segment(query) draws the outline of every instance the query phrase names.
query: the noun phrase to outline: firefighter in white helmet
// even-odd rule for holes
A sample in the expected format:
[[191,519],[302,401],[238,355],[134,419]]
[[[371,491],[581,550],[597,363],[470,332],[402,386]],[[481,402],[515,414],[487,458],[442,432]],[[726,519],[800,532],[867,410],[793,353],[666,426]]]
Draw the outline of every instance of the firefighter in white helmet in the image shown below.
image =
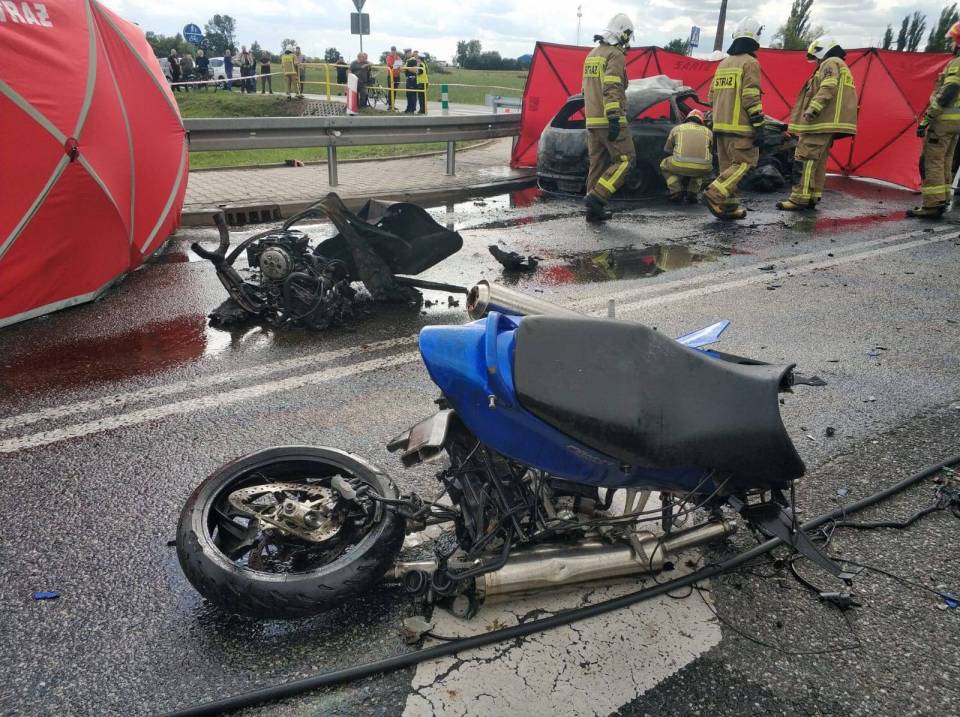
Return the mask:
[[719,166],[719,175],[704,192],[704,203],[716,217],[727,220],[744,218],[746,214],[737,197],[737,187],[748,171],[758,164],[759,150],[755,140],[761,137],[764,119],[760,86],[761,70],[755,54],[758,49],[762,27],[755,19],[748,17],[739,23],[733,33],[733,42],[727,51],[728,56],[720,62],[709,91],[709,101],[712,106],[713,128]]
[[584,62],[582,87],[587,131],[587,143],[590,165],[586,185],[587,193],[585,199],[587,221],[595,222],[610,219],[611,213],[606,207],[610,198],[624,183],[636,160],[635,147],[627,124],[625,52],[633,35],[633,24],[627,15],[620,13],[612,18],[603,32],[593,38],[599,44],[589,54]]
[[663,150],[668,155],[659,165],[668,189],[668,199],[674,203],[685,199],[688,203],[694,203],[701,186],[702,178],[713,172],[712,147],[713,138],[711,131],[704,125],[705,119],[704,115],[699,109],[692,109],[686,116],[684,122],[674,127],[669,134]]
[[922,206],[907,211],[907,216],[936,219],[942,217],[948,206],[952,192],[953,162],[960,135],[960,22],[956,22],[948,31],[946,37],[951,42],[954,55],[941,72],[930,97],[929,104],[918,125],[917,136],[924,138],[920,164],[922,187]]
[[776,205],[779,209],[793,211],[816,208],[822,197],[830,149],[835,139],[857,134],[858,98],[852,74],[844,61],[845,52],[835,40],[824,37],[812,42],[807,51],[807,59],[816,62],[816,68],[803,87],[791,114],[788,130],[799,136],[793,164],[793,186],[790,197]]

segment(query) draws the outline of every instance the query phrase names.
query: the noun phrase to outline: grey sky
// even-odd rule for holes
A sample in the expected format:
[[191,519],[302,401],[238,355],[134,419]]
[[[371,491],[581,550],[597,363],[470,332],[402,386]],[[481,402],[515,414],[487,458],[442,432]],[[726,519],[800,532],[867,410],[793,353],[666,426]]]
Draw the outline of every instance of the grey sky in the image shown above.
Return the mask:
[[[674,37],[686,37],[694,23],[702,28],[701,50],[711,50],[720,0],[637,0],[630,2],[567,0],[483,0],[466,3],[434,0],[403,3],[368,0],[364,10],[370,13],[372,35],[364,38],[364,46],[373,56],[393,44],[399,47],[415,47],[449,60],[459,39],[481,39],[484,49],[500,51],[505,57],[531,52],[536,40],[574,44],[577,37],[577,6],[583,4],[581,43],[586,45],[614,12],[627,12],[637,25],[637,44],[664,44]],[[358,38],[349,34],[349,13],[354,10],[351,0],[303,0],[294,3],[264,0],[104,0],[108,6],[146,29],[171,35],[190,21],[202,26],[215,12],[230,14],[237,20],[239,44],[249,44],[255,40],[278,51],[282,39],[293,36],[308,55],[320,55],[326,47],[337,46],[348,58],[359,50]],[[928,26],[934,24],[944,2],[904,2],[896,0],[815,0],[813,19],[848,48],[878,44],[888,22],[897,30],[901,17],[917,9],[928,15]],[[789,0],[757,2],[730,0],[728,8],[728,31],[740,18],[752,13],[765,24],[764,45],[789,14]]]

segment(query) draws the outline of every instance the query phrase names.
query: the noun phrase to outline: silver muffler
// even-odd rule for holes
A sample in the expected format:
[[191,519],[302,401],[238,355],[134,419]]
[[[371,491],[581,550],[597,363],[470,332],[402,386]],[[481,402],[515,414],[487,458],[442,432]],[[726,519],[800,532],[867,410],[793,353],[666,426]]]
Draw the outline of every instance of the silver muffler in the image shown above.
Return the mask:
[[[737,531],[737,522],[723,519],[673,533],[666,537],[643,531],[635,532],[629,544],[610,544],[598,541],[585,542],[578,545],[547,545],[515,550],[502,568],[478,577],[476,583],[478,597],[489,599],[496,596],[519,594],[580,583],[659,571],[678,553],[731,535]],[[393,579],[402,579],[406,573],[416,571],[429,573],[436,569],[435,561],[396,562],[392,573]]]
[[542,315],[578,318],[584,318],[583,314],[558,305],[488,281],[482,280],[470,289],[467,298],[467,310],[469,317],[475,320],[483,318],[491,311],[517,316]]

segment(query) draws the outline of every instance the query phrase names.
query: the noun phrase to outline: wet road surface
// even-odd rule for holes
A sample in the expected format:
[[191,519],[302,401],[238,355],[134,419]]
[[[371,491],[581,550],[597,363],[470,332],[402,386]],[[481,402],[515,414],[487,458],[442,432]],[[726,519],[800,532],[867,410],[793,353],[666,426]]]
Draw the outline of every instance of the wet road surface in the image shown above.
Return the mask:
[[[310,620],[257,622],[223,615],[200,600],[180,572],[171,540],[181,506],[199,480],[230,458],[270,444],[324,444],[350,449],[386,467],[403,489],[427,492],[434,485],[430,470],[404,471],[383,446],[390,437],[433,410],[434,390],[415,353],[415,334],[424,325],[464,321],[463,307],[449,306],[446,294],[426,294],[430,307],[374,307],[350,326],[319,334],[254,326],[226,332],[207,327],[205,315],[225,298],[210,266],[187,251],[192,241],[216,244],[216,232],[192,230],[175,237],[165,252],[100,301],[0,332],[0,438],[2,603],[0,711],[4,713],[149,714],[407,650],[396,632],[400,619],[420,608],[397,594],[382,592]],[[729,317],[721,349],[776,363],[797,362],[801,371],[826,378],[826,388],[799,387],[782,405],[785,423],[812,473],[799,484],[799,499],[809,515],[834,507],[840,487],[854,499],[957,450],[960,413],[960,239],[955,226],[902,221],[902,210],[916,202],[909,194],[862,183],[832,180],[820,212],[790,216],[772,209],[773,196],[750,197],[750,218],[738,226],[719,224],[699,206],[675,208],[653,200],[626,207],[605,229],[585,225],[573,200],[540,198],[532,191],[438,207],[434,216],[464,234],[465,248],[422,278],[468,285],[484,277],[599,316],[614,297],[619,318],[643,321],[673,336]],[[763,567],[718,581],[680,601],[665,599],[557,638],[535,637],[498,657],[404,671],[255,710],[263,714],[563,713],[545,694],[568,694],[568,712],[580,714],[950,714],[960,710],[960,663],[955,656],[958,610],[941,610],[930,596],[878,576],[857,580],[865,604],[848,619],[796,589],[796,583]],[[844,552],[915,580],[960,589],[956,519],[938,513],[905,532],[849,534],[837,539]],[[506,274],[486,250],[491,245],[541,258],[531,275]],[[930,499],[925,485],[871,515],[904,514]],[[853,641],[858,649],[791,657],[739,635],[807,651]],[[36,590],[59,590],[59,601],[34,602]],[[308,227],[316,240],[330,228]]]

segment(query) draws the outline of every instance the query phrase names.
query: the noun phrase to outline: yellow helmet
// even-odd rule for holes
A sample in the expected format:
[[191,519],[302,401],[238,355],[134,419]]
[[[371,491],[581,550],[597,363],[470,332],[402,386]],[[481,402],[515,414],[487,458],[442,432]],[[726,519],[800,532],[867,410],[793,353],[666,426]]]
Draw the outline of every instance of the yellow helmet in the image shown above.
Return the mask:
[[954,49],[960,46],[960,22],[955,22],[946,33],[945,37],[953,42]]
[[807,50],[807,55],[808,59],[814,59],[822,61],[828,52],[834,48],[839,47],[839,43],[832,38],[826,37],[821,37],[810,44]]

